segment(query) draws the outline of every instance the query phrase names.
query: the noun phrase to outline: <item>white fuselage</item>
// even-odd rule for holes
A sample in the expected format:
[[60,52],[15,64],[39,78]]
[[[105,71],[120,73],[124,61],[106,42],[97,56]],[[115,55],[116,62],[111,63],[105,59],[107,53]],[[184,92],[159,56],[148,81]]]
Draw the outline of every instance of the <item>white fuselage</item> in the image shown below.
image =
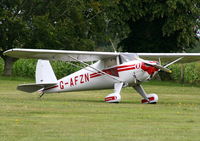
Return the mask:
[[[143,70],[141,66],[142,66],[142,62],[138,60],[134,60],[119,65],[108,68],[104,68],[104,63],[103,61],[99,61],[91,65],[93,67],[87,67],[80,70],[63,78],[59,80],[58,81],[57,85],[54,86],[49,88],[44,89],[45,94],[46,93],[63,92],[76,91],[86,90],[97,89],[109,89],[114,87],[114,83],[121,82],[125,82],[123,83],[130,85],[128,86],[132,86],[135,84],[148,80],[150,77],[149,73]],[[108,74],[108,75],[104,74],[100,72],[94,70],[93,68],[95,68],[104,72]],[[108,77],[109,74],[110,75],[115,78]]]

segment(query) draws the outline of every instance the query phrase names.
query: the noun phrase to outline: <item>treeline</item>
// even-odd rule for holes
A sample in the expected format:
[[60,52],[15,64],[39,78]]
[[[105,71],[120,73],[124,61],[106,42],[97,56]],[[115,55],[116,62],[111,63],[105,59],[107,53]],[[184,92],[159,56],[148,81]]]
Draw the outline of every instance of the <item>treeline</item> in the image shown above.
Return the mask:
[[197,46],[198,38],[196,34],[200,26],[199,18],[200,8],[200,0],[163,0],[165,1],[146,0],[66,0],[1,0],[0,5],[0,57],[4,59],[5,68],[3,76],[8,76],[12,75],[12,65],[17,59],[6,56],[3,56],[3,52],[12,48],[26,48],[66,50],[78,50],[101,51],[111,51],[112,47],[111,48],[110,38],[115,45],[118,51],[129,52],[182,52]]
[[[166,74],[162,72],[160,74],[161,79],[166,80],[175,81],[181,83],[186,83],[200,85],[200,62],[196,62],[198,63],[179,64],[175,64],[169,67],[172,71],[172,74]],[[26,60],[24,59],[20,59],[14,64],[13,69],[13,76],[18,77],[24,77],[34,79],[35,77],[35,71],[37,60],[33,59]],[[59,79],[76,71],[80,69],[66,62],[58,61],[51,61],[51,64],[56,75],[58,79]],[[0,74],[2,74],[3,70],[3,61],[4,60],[0,59]],[[80,64],[76,64],[76,65],[81,67]]]

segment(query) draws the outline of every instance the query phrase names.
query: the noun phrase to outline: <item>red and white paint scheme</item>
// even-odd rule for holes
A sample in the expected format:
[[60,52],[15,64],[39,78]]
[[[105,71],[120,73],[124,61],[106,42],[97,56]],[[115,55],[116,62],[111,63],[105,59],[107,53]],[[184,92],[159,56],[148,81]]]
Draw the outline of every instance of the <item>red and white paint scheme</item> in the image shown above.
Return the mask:
[[[142,97],[141,103],[157,103],[159,97],[155,94],[147,94],[141,85],[143,82],[151,80],[160,70],[170,73],[172,72],[167,67],[177,62],[189,62],[196,61],[200,60],[200,53],[127,53],[105,52],[76,51],[56,50],[32,49],[12,49],[3,53],[6,55],[18,58],[34,58],[39,59],[37,63],[35,78],[36,76],[36,84],[31,84],[19,85],[18,88],[20,90],[31,93],[37,91],[41,92],[43,94],[41,96],[46,93],[52,93],[63,92],[78,91],[100,89],[113,89],[114,87],[114,92],[105,97],[105,101],[115,103],[120,102],[121,98],[120,92],[123,87],[129,86],[134,88]],[[51,66],[49,60],[60,60],[68,62],[76,67],[79,67],[72,63],[74,62],[78,62],[86,66],[76,72],[61,79],[57,80],[57,79]],[[166,65],[162,66],[160,61],[167,63]],[[150,60],[158,60],[156,61],[148,61]]]

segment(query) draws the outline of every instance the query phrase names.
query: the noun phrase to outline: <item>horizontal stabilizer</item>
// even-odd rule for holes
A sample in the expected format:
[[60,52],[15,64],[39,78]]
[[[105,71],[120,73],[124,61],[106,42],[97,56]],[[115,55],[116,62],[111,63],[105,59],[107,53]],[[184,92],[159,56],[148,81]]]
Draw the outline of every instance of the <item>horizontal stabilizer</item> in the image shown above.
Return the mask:
[[58,83],[43,83],[41,84],[23,84],[18,86],[17,89],[25,92],[32,93],[37,91],[43,88],[47,88],[55,85]]

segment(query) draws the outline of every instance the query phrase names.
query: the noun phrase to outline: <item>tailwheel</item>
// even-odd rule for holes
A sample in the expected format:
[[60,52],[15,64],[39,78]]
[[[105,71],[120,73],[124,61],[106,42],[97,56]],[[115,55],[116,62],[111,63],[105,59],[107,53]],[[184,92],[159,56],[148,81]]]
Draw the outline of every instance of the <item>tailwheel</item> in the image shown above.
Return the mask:
[[148,94],[147,96],[148,100],[146,99],[142,99],[141,102],[143,104],[156,104],[158,102],[158,98],[157,94]]

